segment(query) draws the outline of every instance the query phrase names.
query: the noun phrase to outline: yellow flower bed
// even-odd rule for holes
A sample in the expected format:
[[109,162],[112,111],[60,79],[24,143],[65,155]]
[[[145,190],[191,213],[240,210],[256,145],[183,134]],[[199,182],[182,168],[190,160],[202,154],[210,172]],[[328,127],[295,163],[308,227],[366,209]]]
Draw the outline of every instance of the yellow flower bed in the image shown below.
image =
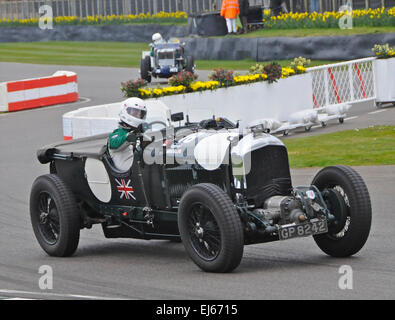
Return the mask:
[[142,89],[143,88],[138,89],[139,92],[141,97],[144,98],[158,97],[168,95],[178,94],[183,93],[185,92],[187,88],[186,87],[181,85],[182,86],[173,86],[161,88],[157,88],[153,89],[152,88]]
[[[188,17],[187,13],[182,11],[169,13],[161,11],[161,12],[154,14],[147,13],[124,15],[106,15],[108,16],[98,15],[85,17],[69,16],[63,16],[55,17],[54,20],[55,24],[66,25],[75,25],[80,24],[84,25],[105,24],[116,24],[139,23],[158,23],[162,22],[177,23],[177,22],[186,23]],[[38,18],[24,19],[10,19],[2,18],[0,21],[0,25],[20,25],[24,26],[29,25],[38,25]]]
[[[296,73],[294,69],[285,67],[282,68],[282,73],[281,78],[285,78]],[[299,67],[302,67],[300,66],[296,67],[299,69]]]
[[[122,84],[121,88],[127,98],[128,97],[136,96],[143,99],[156,98],[164,96],[195,92],[200,92],[210,90],[214,90],[218,88],[223,88],[232,86],[243,85],[258,82],[275,82],[273,81],[269,81],[268,76],[264,71],[241,75],[237,75],[230,77],[230,84],[220,83],[222,82],[214,80],[204,81],[193,81],[188,84],[175,86],[151,88],[142,88],[141,86],[148,84],[141,79],[134,81],[131,80]],[[281,70],[281,78],[286,78],[293,75],[305,73],[306,72],[306,68],[299,64],[296,68],[284,67]],[[233,73],[234,72],[225,70],[225,74],[227,72]],[[276,78],[279,79],[280,75]]]
[[268,78],[266,74],[262,73],[260,74],[252,74],[237,76],[234,77],[234,82],[237,84],[242,84],[255,82],[265,80]]
[[191,84],[190,87],[193,92],[197,91],[210,90],[216,89],[219,85],[219,82],[217,81],[208,81],[204,82],[200,81],[196,81]]
[[270,11],[264,11],[264,17],[263,21],[266,22],[266,27],[271,28],[283,29],[300,28],[325,28],[338,27],[339,19],[344,16],[352,16],[354,26],[395,26],[395,7],[387,8],[380,8],[374,9],[354,10],[352,12],[327,12],[319,13],[315,12],[311,13],[306,12],[298,13],[291,12],[277,16],[272,16]]

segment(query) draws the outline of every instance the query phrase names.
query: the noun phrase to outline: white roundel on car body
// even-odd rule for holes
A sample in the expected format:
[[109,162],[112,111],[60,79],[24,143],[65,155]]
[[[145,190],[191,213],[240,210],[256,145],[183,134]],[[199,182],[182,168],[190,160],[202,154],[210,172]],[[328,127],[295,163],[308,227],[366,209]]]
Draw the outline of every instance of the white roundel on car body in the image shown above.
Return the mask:
[[225,132],[223,133],[218,133],[214,134],[202,139],[196,146],[194,150],[194,156],[196,161],[200,165],[205,169],[211,171],[218,169],[222,163],[228,163],[229,159],[228,155],[228,150],[230,143],[230,138],[238,136],[238,133]]
[[109,177],[106,169],[103,163],[97,159],[87,158],[85,164],[85,168],[86,178],[89,186],[92,192],[96,198],[102,202],[106,203],[110,202],[112,193],[111,190],[111,185]]

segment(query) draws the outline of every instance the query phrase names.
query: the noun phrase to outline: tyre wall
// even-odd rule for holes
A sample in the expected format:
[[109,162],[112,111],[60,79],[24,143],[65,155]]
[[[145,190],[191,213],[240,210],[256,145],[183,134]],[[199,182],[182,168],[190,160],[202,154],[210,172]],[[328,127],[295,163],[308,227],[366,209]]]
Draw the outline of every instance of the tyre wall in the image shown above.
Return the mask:
[[52,76],[39,78],[5,82],[0,84],[0,111],[16,111],[64,103],[73,102],[78,100],[78,92],[77,75],[73,72],[63,71],[59,71],[52,75]]

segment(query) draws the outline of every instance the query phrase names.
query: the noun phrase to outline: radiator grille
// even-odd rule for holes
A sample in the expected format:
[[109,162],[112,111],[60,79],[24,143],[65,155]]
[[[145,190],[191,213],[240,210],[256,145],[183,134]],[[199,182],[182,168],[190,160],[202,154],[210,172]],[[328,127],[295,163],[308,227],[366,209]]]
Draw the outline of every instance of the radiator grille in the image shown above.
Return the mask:
[[260,207],[267,198],[276,195],[288,195],[292,188],[287,151],[284,146],[268,146],[252,152],[251,157],[251,169],[249,173],[246,177],[247,185],[247,197],[254,202],[257,207]]

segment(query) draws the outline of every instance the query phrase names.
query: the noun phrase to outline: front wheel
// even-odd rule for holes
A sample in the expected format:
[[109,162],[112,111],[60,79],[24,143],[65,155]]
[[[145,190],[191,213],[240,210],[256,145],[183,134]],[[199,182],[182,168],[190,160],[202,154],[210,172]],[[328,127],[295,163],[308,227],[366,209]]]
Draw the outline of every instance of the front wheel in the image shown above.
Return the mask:
[[64,182],[58,176],[53,174],[38,177],[33,184],[30,199],[30,213],[32,226],[36,237],[40,245],[48,255],[60,257],[71,256],[76,250],[78,246],[80,234],[80,218],[74,195]]
[[186,71],[188,71],[192,73],[194,73],[195,68],[195,64],[194,57],[192,56],[187,56],[186,67],[185,66]]
[[145,80],[149,83],[151,83],[152,79],[151,72],[151,60],[150,56],[146,56],[145,58],[141,60],[140,66],[140,70],[141,78]]
[[229,272],[235,269],[239,265],[242,258],[244,246],[244,236],[242,224],[238,213],[229,196],[221,189],[217,186],[212,184],[198,184],[187,190],[181,199],[178,216],[178,225],[182,241],[188,254],[198,267],[207,272]]
[[347,257],[355,254],[360,251],[366,242],[370,232],[372,215],[370,196],[367,187],[362,178],[354,169],[344,166],[333,166],[322,169],[314,178],[312,184],[316,186],[322,193],[329,209],[331,214],[335,216],[335,220],[329,227],[329,233],[314,236],[314,239],[321,250],[327,254],[334,257]]

